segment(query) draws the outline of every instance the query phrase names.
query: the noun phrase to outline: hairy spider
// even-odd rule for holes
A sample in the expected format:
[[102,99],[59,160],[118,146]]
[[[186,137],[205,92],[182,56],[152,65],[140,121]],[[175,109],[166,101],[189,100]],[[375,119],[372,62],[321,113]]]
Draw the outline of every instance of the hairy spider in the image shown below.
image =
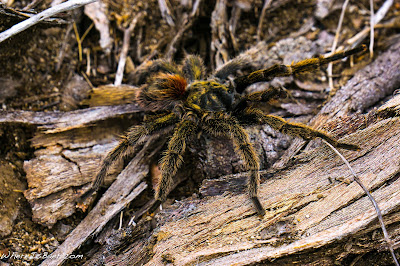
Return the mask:
[[249,74],[235,78],[232,83],[227,81],[227,77],[248,63],[241,59],[233,60],[206,79],[204,66],[201,59],[197,56],[190,55],[185,58],[181,66],[164,60],[155,60],[147,71],[157,73],[151,76],[140,92],[137,100],[144,110],[159,113],[150,119],[145,120],[142,125],[134,126],[130,128],[120,142],[103,160],[101,168],[86,195],[91,194],[98,190],[111,165],[129,152],[130,148],[142,142],[146,136],[161,132],[168,127],[173,127],[173,133],[168,143],[168,147],[162,157],[160,164],[162,176],[155,193],[155,198],[158,204],[165,200],[173,182],[173,177],[183,162],[182,156],[185,150],[187,142],[200,131],[215,136],[223,136],[231,139],[244,162],[246,168],[249,172],[248,192],[259,215],[264,215],[265,211],[258,197],[259,177],[259,160],[244,128],[246,126],[268,124],[274,129],[291,136],[300,137],[306,140],[321,138],[338,148],[357,150],[358,146],[339,142],[323,131],[317,130],[303,124],[287,122],[281,117],[265,114],[260,109],[253,107],[251,103],[262,102],[268,102],[273,99],[286,97],[286,92],[280,88],[270,87],[265,90],[245,95],[241,94],[247,86],[257,82],[268,81],[275,77],[292,75],[317,70],[320,66],[362,51],[366,50],[365,44],[362,47],[343,52],[339,52],[327,57],[322,56],[305,60],[289,65],[282,65],[276,64],[269,68],[255,71]]

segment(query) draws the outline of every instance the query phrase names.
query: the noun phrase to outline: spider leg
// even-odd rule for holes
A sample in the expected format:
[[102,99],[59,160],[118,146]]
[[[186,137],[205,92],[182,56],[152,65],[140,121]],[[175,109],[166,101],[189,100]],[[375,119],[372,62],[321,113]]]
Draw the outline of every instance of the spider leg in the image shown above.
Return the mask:
[[270,67],[270,68],[259,70],[243,76],[238,77],[233,81],[236,85],[236,91],[240,93],[248,86],[254,83],[265,81],[269,81],[275,77],[288,76],[318,70],[321,66],[329,63],[349,56],[366,50],[366,46],[362,45],[361,47],[356,48],[346,51],[338,52],[329,57],[325,57],[321,56],[316,58],[312,58],[303,60],[297,63],[293,63],[292,65],[281,65],[277,64]]
[[284,89],[271,86],[267,89],[262,91],[252,93],[245,96],[244,98],[246,101],[255,102],[268,102],[273,99],[283,98],[287,98],[287,93]]
[[139,67],[129,74],[134,84],[141,84],[145,82],[148,77],[155,73],[160,72],[168,74],[177,74],[182,75],[182,73],[177,65],[172,62],[169,61],[164,59],[156,59],[158,60],[153,60],[149,61],[145,64],[144,65]]
[[242,126],[241,127],[236,118],[229,116],[220,114],[218,115],[209,117],[204,119],[203,124],[203,128],[209,133],[215,136],[220,136],[222,135],[230,137],[233,141],[238,151],[245,163],[246,169],[250,171],[248,186],[248,190],[250,197],[260,216],[264,216],[265,211],[258,197],[258,189],[260,181],[259,168],[259,160],[246,132]]
[[151,61],[151,63],[148,68],[147,71],[153,73],[160,72],[172,74],[181,74],[181,72],[177,66],[172,62],[169,61],[165,59],[156,59],[158,60]]
[[215,71],[214,77],[222,81],[227,79],[228,75],[235,74],[238,70],[242,70],[251,66],[251,59],[250,57],[243,54],[236,57],[225,64],[220,68]]
[[232,109],[233,114],[237,117],[242,121],[240,118],[243,112],[247,107],[248,109],[248,102],[268,102],[271,100],[281,98],[285,98],[287,97],[287,93],[284,89],[271,86],[267,89],[262,91],[256,92],[246,95],[242,97],[238,100],[236,101],[234,106]]
[[319,130],[314,129],[306,125],[299,123],[295,123],[289,122],[278,116],[270,115],[266,115],[260,110],[253,108],[246,108],[245,113],[241,119],[242,119],[248,123],[257,124],[268,124],[274,129],[283,133],[291,136],[303,138],[305,140],[309,140],[314,139],[318,137],[323,139],[332,145],[337,148],[341,148],[351,150],[359,150],[359,147],[355,145],[343,143],[338,141],[324,132]]
[[189,112],[176,127],[172,136],[168,144],[168,147],[163,156],[161,160],[161,179],[155,193],[155,198],[158,205],[165,200],[173,182],[172,178],[176,173],[183,161],[182,156],[186,148],[186,141],[197,132],[197,122],[192,116],[190,112]]
[[190,82],[196,80],[200,80],[204,79],[205,73],[205,68],[202,59],[198,56],[192,55],[188,55],[185,59],[183,63],[182,70],[184,74],[184,75]]
[[81,196],[82,201],[83,200],[98,190],[103,182],[105,177],[109,170],[112,165],[120,160],[124,156],[129,152],[129,148],[133,147],[143,141],[145,137],[158,131],[170,125],[172,125],[178,121],[178,117],[175,113],[170,113],[163,116],[157,118],[152,121],[146,121],[143,125],[135,126],[131,127],[126,134],[119,143],[113,150],[109,152],[103,160],[100,170],[93,181],[90,189]]

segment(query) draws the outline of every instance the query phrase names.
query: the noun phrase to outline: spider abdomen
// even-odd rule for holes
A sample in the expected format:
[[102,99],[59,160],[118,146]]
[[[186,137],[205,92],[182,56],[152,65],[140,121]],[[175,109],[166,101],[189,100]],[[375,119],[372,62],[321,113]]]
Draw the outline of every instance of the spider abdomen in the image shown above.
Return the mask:
[[196,110],[201,111],[215,112],[218,111],[225,111],[230,110],[233,103],[234,95],[232,91],[227,87],[214,81],[198,81],[191,84],[188,88],[188,96],[186,101],[188,106]]

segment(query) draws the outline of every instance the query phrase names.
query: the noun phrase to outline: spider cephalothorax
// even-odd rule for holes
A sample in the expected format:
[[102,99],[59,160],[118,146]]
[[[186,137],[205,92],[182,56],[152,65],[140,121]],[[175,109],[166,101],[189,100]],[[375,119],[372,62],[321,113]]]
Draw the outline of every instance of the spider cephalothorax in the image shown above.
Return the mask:
[[92,184],[92,188],[85,194],[97,191],[103,180],[110,166],[116,161],[128,153],[130,147],[134,146],[143,141],[146,136],[161,132],[166,128],[173,127],[173,132],[160,164],[162,175],[154,197],[159,203],[165,200],[173,182],[173,177],[183,162],[182,157],[185,150],[187,141],[200,132],[204,132],[213,136],[224,136],[232,140],[246,167],[249,172],[248,191],[259,215],[266,213],[258,197],[259,175],[259,160],[243,126],[267,124],[274,129],[286,134],[309,140],[318,137],[324,139],[335,147],[356,150],[357,146],[339,142],[325,133],[302,124],[288,122],[277,116],[265,114],[259,109],[252,106],[252,102],[269,102],[270,100],[286,96],[285,91],[279,88],[271,87],[265,90],[246,95],[241,94],[246,87],[257,82],[268,81],[277,76],[286,76],[316,70],[323,64],[340,59],[355,53],[365,50],[365,46],[344,52],[337,53],[329,57],[322,57],[307,59],[291,65],[275,65],[267,69],[259,70],[237,78],[230,82],[226,81],[227,77],[248,63],[242,60],[233,60],[220,69],[206,80],[205,75],[205,69],[201,59],[196,56],[187,56],[181,66],[162,60],[155,60],[148,71],[157,73],[150,77],[147,83],[142,89],[137,100],[144,110],[162,113],[146,120],[140,125],[131,127],[118,145],[105,157],[100,170]]

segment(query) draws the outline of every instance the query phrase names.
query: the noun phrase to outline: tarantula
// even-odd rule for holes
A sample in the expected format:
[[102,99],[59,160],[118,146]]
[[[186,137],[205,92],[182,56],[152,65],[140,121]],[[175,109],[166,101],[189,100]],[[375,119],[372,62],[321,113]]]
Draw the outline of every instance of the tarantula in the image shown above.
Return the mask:
[[299,137],[308,140],[320,137],[336,147],[352,150],[359,149],[355,145],[339,142],[322,131],[313,129],[303,124],[288,122],[278,116],[264,114],[260,109],[253,107],[252,103],[263,102],[267,103],[273,99],[287,97],[286,92],[280,88],[270,87],[265,90],[245,95],[241,94],[246,87],[257,82],[268,81],[275,77],[292,75],[316,70],[322,65],[366,50],[365,44],[362,47],[343,52],[339,52],[327,57],[322,56],[305,60],[289,65],[282,65],[276,64],[269,68],[255,71],[247,75],[239,76],[228,82],[228,77],[246,64],[245,60],[241,59],[233,60],[206,79],[205,74],[205,68],[201,59],[197,56],[190,55],[185,58],[180,67],[165,60],[154,60],[148,71],[155,72],[141,90],[138,97],[138,102],[144,110],[157,113],[152,119],[148,119],[141,125],[131,127],[116,147],[103,160],[101,168],[86,195],[91,194],[98,190],[111,165],[128,153],[128,149],[142,142],[145,137],[159,132],[168,127],[173,127],[173,133],[168,143],[168,147],[160,160],[161,179],[155,193],[156,201],[158,205],[165,200],[173,182],[173,177],[183,162],[182,156],[185,150],[187,142],[201,131],[213,136],[230,138],[234,143],[236,148],[249,172],[248,193],[259,215],[264,215],[265,211],[258,197],[259,177],[259,160],[244,128],[246,126],[268,124],[274,129],[288,135]]

